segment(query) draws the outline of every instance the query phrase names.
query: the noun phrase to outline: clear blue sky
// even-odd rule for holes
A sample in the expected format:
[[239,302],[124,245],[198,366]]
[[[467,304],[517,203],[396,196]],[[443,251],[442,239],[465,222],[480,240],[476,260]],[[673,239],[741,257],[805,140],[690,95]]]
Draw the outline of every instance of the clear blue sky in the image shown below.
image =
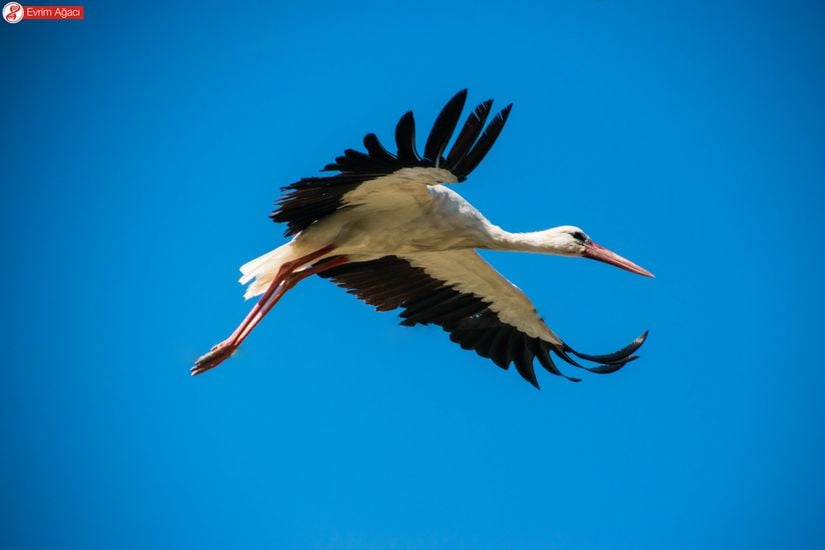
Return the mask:
[[[0,395],[0,537],[5,548],[809,548],[825,546],[822,328],[825,38],[825,10],[815,2],[495,2],[435,2],[322,5],[299,3],[86,3],[86,21],[0,23],[2,67],[0,144],[3,320]],[[471,99],[516,103],[497,146],[460,191],[496,223],[514,231],[572,224],[657,274],[654,281],[584,260],[487,253],[494,265],[529,294],[551,327],[575,347],[595,353],[612,351],[650,328],[641,359],[614,376],[588,376],[578,385],[541,373],[542,391],[451,343],[439,328],[399,328],[395,314],[378,314],[324,280],[310,280],[293,291],[226,365],[194,380],[187,373],[192,360],[228,333],[246,312],[236,267],[284,241],[267,216],[281,186],[311,174],[371,130],[390,141],[395,120],[411,107],[425,128],[451,94],[467,86]]]

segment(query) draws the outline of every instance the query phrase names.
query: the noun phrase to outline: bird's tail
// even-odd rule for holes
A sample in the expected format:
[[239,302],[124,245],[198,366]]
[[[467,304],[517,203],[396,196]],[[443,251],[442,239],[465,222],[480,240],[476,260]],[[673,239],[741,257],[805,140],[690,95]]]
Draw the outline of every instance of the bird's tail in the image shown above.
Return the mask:
[[240,267],[242,276],[238,281],[243,285],[251,282],[245,291],[244,298],[248,299],[263,293],[268,287],[277,274],[281,266],[292,258],[293,254],[291,243],[287,243],[254,259],[251,260]]

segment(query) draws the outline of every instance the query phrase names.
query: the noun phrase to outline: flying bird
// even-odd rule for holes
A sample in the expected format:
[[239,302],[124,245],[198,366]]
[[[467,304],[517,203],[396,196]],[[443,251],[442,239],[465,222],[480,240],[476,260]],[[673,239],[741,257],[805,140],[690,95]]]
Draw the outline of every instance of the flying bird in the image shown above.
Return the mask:
[[211,369],[228,359],[285,293],[305,278],[316,275],[331,281],[382,312],[401,308],[401,325],[436,324],[448,332],[452,341],[506,369],[512,364],[524,379],[539,388],[533,360],[552,374],[579,381],[557,369],[553,356],[573,366],[598,374],[614,373],[636,357],[634,353],[647,338],[647,331],[618,352],[601,355],[579,353],[563,341],[546,325],[527,296],[494,269],[475,251],[479,249],[529,252],[595,259],[643,276],[653,277],[647,270],[593,242],[585,232],[575,226],[561,226],[535,232],[511,233],[493,224],[460,195],[445,185],[463,182],[489,152],[508,119],[513,104],[507,105],[488,122],[493,100],[484,101],[471,112],[448,150],[467,98],[466,88],[451,98],[435,120],[421,155],[416,148],[415,121],[411,110],[401,117],[395,129],[396,154],[389,152],[372,132],[362,139],[366,152],[349,149],[323,168],[335,175],[305,178],[286,187],[270,217],[277,223],[285,223],[289,242],[241,266],[241,283],[248,285],[244,298],[261,297],[247,316],[228,338],[197,360],[190,373],[195,376]]

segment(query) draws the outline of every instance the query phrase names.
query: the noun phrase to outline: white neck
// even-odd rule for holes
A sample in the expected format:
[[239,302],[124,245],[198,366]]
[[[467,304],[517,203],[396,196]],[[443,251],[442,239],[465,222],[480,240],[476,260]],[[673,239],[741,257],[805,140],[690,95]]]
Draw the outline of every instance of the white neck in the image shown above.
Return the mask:
[[575,243],[571,240],[567,231],[570,226],[563,226],[540,231],[512,233],[504,230],[497,226],[492,225],[486,229],[489,240],[488,246],[482,247],[494,250],[540,253],[567,256],[577,256],[581,254],[575,247]]

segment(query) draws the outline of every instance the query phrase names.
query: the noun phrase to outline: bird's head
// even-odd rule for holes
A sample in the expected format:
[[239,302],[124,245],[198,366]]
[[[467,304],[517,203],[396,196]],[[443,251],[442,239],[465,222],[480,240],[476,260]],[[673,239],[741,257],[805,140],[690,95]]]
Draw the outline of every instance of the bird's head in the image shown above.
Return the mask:
[[591,258],[626,270],[647,277],[654,277],[654,275],[645,269],[600,245],[596,244],[583,230],[575,226],[560,226],[541,232],[541,237],[548,250],[557,255]]

